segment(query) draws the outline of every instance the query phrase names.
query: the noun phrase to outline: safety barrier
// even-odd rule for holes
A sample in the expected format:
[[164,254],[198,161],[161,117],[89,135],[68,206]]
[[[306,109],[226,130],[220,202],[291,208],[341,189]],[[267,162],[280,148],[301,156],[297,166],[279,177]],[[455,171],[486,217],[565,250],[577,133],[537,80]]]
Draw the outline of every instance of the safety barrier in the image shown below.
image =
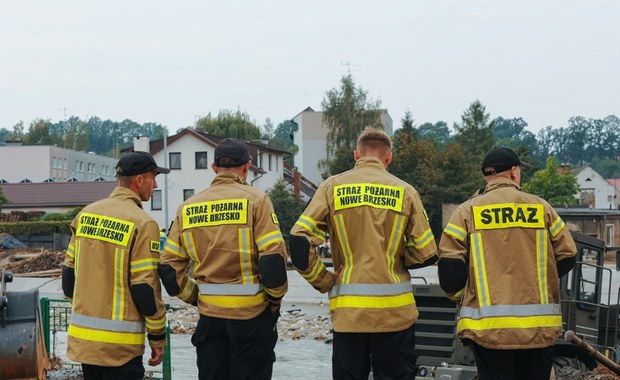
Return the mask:
[[[71,306],[69,301],[65,299],[51,299],[44,297],[40,299],[40,306],[43,329],[43,334],[48,355],[53,355],[57,344],[57,332],[67,332],[68,330],[71,311]],[[164,350],[164,357],[162,363],[162,371],[147,371],[145,375],[145,379],[153,379],[172,380],[171,359],[171,346],[169,322],[167,320],[166,333],[168,343]],[[66,363],[65,366],[72,367],[79,367],[79,363]]]

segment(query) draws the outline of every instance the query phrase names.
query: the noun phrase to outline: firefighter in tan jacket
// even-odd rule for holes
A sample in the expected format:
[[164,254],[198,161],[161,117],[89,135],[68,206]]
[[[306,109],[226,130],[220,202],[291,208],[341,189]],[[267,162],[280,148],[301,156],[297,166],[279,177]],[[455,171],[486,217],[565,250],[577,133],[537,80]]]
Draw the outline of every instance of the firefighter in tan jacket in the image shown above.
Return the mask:
[[438,268],[440,284],[446,293],[460,305],[457,333],[464,342],[472,344],[480,379],[549,379],[551,368],[552,346],[562,330],[560,303],[559,278],[570,271],[575,262],[576,246],[563,221],[549,204],[539,197],[521,191],[520,184],[522,162],[512,150],[498,146],[486,154],[481,167],[488,185],[472,198],[459,206],[444,229],[440,243],[440,257]]
[[286,255],[285,245],[271,201],[265,193],[248,185],[246,179],[251,166],[250,156],[245,143],[236,139],[224,139],[216,146],[212,168],[217,174],[210,187],[185,201],[179,208],[164,249],[160,274],[167,291],[188,303],[199,306],[200,318],[191,343],[196,347],[199,379],[270,379],[275,355],[274,349],[277,339],[276,325],[281,300],[287,290]]
[[[414,351],[415,341],[413,325],[418,316],[411,284],[409,269],[430,265],[436,261],[436,244],[418,193],[412,186],[388,173],[386,169],[392,158],[390,138],[384,131],[368,128],[359,137],[354,155],[356,163],[353,169],[327,179],[322,183],[311,201],[292,229],[290,241],[291,256],[294,266],[311,285],[321,292],[329,292],[330,308],[334,332],[332,368],[333,379],[368,379],[371,364],[376,379],[412,379],[415,375],[416,356]],[[315,251],[328,232],[330,237],[333,263],[336,273],[329,272]]]
[[72,311],[68,333],[67,355],[69,359],[81,363],[85,379],[143,379],[145,370],[142,362],[146,331],[151,351],[150,365],[157,365],[163,360],[163,349],[165,345],[166,311],[161,296],[159,277],[157,272],[160,250],[158,225],[142,208],[141,201],[148,201],[157,186],[155,176],[160,173],[168,173],[169,169],[158,167],[151,155],[145,152],[131,152],[120,159],[116,167],[118,185],[109,197],[85,207],[71,223],[72,234],[63,268],[62,285],[64,295],[72,299]]

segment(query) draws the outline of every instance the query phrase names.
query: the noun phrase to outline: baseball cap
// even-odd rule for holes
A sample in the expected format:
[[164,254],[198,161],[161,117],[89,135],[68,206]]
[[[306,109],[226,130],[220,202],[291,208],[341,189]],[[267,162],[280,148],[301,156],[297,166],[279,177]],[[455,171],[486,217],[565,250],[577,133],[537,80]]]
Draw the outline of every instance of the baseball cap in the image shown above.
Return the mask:
[[116,172],[117,176],[131,176],[153,171],[159,174],[160,173],[166,174],[170,172],[170,169],[159,167],[150,153],[139,151],[135,151],[123,155],[119,160],[116,166]]
[[[251,160],[251,157],[247,148],[247,145],[241,140],[233,138],[228,138],[223,140],[216,146],[214,156],[214,162],[217,167],[236,167],[244,164]],[[219,162],[223,157],[229,158],[231,162]]]
[[[495,147],[488,152],[487,152],[483,160],[481,169],[484,176],[487,176],[499,173],[510,169],[515,166],[519,166],[530,167],[531,165],[520,160],[517,154],[512,150],[506,147]],[[494,169],[486,170],[484,169],[491,167]]]

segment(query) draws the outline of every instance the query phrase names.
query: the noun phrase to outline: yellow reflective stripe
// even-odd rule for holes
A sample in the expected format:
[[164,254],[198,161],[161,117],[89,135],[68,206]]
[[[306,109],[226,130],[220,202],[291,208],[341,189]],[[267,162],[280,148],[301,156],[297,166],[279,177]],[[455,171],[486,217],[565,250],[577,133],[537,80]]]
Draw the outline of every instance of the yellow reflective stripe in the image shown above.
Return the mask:
[[302,274],[302,277],[311,283],[317,279],[319,275],[325,267],[325,266],[321,260],[317,259],[313,267],[311,272],[307,274]]
[[558,216],[558,217],[551,226],[550,229],[551,234],[554,238],[565,226],[565,224],[561,218],[561,217]]
[[414,244],[415,248],[420,249],[424,248],[426,246],[432,241],[434,237],[431,229],[430,228],[424,232],[419,238],[414,238]]
[[[79,266],[80,252],[79,250],[80,246],[80,242],[78,241],[76,241],[75,251],[74,268],[74,275],[76,276],[76,280],[77,278]],[[74,299],[76,296],[76,290],[78,289],[74,289]]]
[[231,296],[209,295],[199,295],[201,301],[214,306],[231,308],[235,308],[250,307],[260,305],[266,301],[266,294],[262,292],[252,296]]
[[339,296],[334,298],[330,298],[330,311],[339,308],[368,308],[375,309],[400,307],[415,304],[413,293],[409,292],[400,295],[390,296],[355,296],[351,295],[345,296]]
[[68,329],[68,335],[72,337],[85,340],[105,343],[122,344],[144,345],[145,341],[145,333],[134,333],[116,332],[97,330],[80,327],[71,324]]
[[112,320],[123,320],[124,312],[125,285],[124,262],[124,249],[119,247],[115,249],[114,264],[115,271],[114,274],[114,289],[112,311]]
[[562,317],[558,315],[551,316],[536,316],[514,317],[491,317],[478,320],[467,318],[459,319],[457,323],[457,331],[459,332],[465,330],[474,330],[481,331],[495,329],[511,329],[549,327],[561,327],[562,323]]
[[76,257],[75,256],[75,247],[73,245],[69,245],[67,248],[66,255],[72,258]]
[[334,220],[339,243],[344,260],[341,281],[342,284],[346,284],[350,283],[352,270],[354,264],[353,261],[352,251],[349,244],[346,229],[344,223],[344,219],[342,214],[334,214]]
[[189,299],[193,292],[193,290],[196,286],[194,282],[188,277],[186,277],[187,280],[184,286],[182,291],[177,295],[177,297],[184,301],[190,300]]
[[259,250],[264,250],[268,245],[281,242],[284,242],[281,232],[279,230],[275,230],[262,236],[257,239],[256,240],[256,244]]
[[448,223],[445,228],[443,232],[448,234],[452,236],[461,241],[465,240],[467,234],[466,230],[454,224],[450,223]]
[[150,258],[148,259],[143,259],[139,260],[131,261],[130,266],[130,272],[133,273],[141,271],[157,269],[159,264],[159,258]]
[[145,324],[148,329],[155,330],[164,329],[166,326],[166,317],[164,316],[163,318],[157,319],[152,319],[145,317]]
[[187,254],[183,248],[178,244],[175,242],[171,240],[166,240],[164,247],[164,251],[171,253],[181,258],[185,259],[187,258]]
[[297,221],[296,224],[305,229],[312,234],[317,236],[323,239],[324,241],[325,237],[325,232],[320,229],[317,225],[317,222],[310,218],[304,215],[301,215]]
[[239,251],[240,261],[240,265],[242,280],[242,284],[253,284],[253,274],[251,253],[251,249],[250,245],[251,237],[250,229],[245,227],[238,230]]
[[547,278],[547,230],[537,230],[536,233],[537,267],[538,282],[540,295],[540,304],[548,304],[549,300]]
[[269,295],[275,298],[281,298],[286,294],[287,290],[285,289],[284,289],[277,291],[273,289],[265,288],[264,291]]
[[403,228],[404,222],[403,224],[404,216],[402,215],[397,215],[395,219],[389,239],[387,248],[386,253],[388,268],[394,282],[399,282],[399,277],[395,274],[394,270],[395,262],[395,256],[398,249],[402,234]]
[[182,234],[183,238],[184,246],[187,247],[187,253],[191,260],[195,263],[199,263],[194,242],[193,235],[191,232],[187,231]]
[[482,239],[480,233],[472,234],[471,248],[475,277],[475,281],[480,307],[491,304],[490,299],[488,284],[486,277],[486,269]]

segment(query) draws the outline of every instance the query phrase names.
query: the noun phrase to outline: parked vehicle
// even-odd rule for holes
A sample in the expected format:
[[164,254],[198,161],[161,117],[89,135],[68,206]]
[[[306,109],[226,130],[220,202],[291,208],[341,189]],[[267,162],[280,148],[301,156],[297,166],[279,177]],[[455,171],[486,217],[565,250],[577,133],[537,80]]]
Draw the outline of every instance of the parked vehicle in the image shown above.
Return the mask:
[[[619,301],[618,297],[612,300],[613,271],[604,265],[605,253],[619,249],[619,247],[606,247],[605,241],[577,232],[571,231],[577,247],[577,261],[575,267],[566,275],[560,278],[563,331],[571,330],[580,338],[616,363],[620,360],[618,349],[620,344]],[[416,325],[416,351],[419,356],[417,362],[419,367],[416,379],[438,379],[467,380],[476,378],[475,360],[472,350],[462,344],[456,333],[457,306],[447,298],[438,284],[413,284],[413,290],[420,315]],[[586,355],[562,336],[558,339],[553,347],[555,368],[569,366],[582,370],[595,368],[597,364],[591,356]],[[620,270],[620,252],[616,252],[616,270]]]

